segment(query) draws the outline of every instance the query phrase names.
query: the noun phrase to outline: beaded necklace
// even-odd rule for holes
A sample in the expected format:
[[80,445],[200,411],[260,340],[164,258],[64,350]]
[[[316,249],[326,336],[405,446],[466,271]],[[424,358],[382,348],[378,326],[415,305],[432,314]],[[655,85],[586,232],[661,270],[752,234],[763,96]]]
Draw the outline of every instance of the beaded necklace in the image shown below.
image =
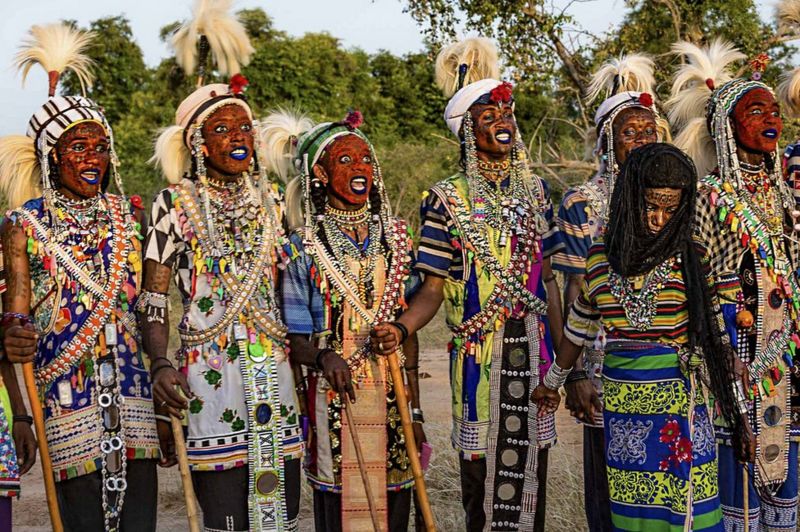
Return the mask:
[[671,273],[676,262],[680,264],[680,259],[673,256],[658,265],[645,276],[642,287],[637,295],[629,277],[620,275],[609,267],[609,280],[610,290],[613,296],[622,306],[629,323],[639,331],[645,331],[651,326],[657,310],[657,299]]

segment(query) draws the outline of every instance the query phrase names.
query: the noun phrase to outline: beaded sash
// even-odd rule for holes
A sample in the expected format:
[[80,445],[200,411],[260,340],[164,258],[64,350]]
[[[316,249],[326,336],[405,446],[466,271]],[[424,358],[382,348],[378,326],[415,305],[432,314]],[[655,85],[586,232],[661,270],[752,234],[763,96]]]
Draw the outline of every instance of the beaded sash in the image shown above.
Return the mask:
[[109,194],[106,198],[110,209],[112,227],[109,243],[111,247],[108,276],[104,285],[100,287],[83,268],[56,243],[52,241],[49,229],[45,226],[28,211],[21,209],[17,212],[31,224],[38,237],[55,260],[74,276],[78,278],[80,283],[96,296],[96,303],[89,316],[76,332],[68,344],[54,360],[36,371],[36,381],[41,386],[46,386],[65,373],[82,358],[85,353],[96,345],[101,329],[108,320],[116,307],[118,295],[127,274],[127,257],[130,250],[126,238],[126,219],[124,208],[127,202]]

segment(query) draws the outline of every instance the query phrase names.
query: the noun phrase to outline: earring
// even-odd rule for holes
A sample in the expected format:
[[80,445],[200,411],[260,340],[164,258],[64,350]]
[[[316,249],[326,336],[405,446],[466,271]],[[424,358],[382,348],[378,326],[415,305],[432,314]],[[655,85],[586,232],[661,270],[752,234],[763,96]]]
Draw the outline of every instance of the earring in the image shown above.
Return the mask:
[[207,183],[206,175],[206,167],[204,161],[204,157],[207,156],[207,148],[204,143],[201,129],[198,125],[195,129],[192,135],[192,153],[196,162],[196,171],[198,180],[204,185]]

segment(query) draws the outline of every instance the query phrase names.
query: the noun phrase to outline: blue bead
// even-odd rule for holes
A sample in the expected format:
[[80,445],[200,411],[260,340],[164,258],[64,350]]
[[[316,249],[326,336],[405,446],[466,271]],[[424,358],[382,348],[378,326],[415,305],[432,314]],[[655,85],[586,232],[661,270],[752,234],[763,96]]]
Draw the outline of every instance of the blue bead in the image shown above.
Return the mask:
[[260,403],[256,408],[255,416],[258,423],[263,425],[269,422],[271,418],[272,412],[271,407],[266,403]]

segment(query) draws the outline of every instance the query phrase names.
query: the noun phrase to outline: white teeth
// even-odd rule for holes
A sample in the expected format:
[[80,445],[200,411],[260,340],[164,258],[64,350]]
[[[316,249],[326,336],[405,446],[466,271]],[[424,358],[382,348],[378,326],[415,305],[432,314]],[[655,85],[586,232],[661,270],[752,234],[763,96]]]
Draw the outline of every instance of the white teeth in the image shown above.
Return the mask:
[[236,149],[235,149],[230,153],[235,154],[244,154],[246,150],[243,148],[238,148]]
[[506,141],[510,139],[510,135],[506,133],[500,133],[496,135],[496,139],[502,141]]

